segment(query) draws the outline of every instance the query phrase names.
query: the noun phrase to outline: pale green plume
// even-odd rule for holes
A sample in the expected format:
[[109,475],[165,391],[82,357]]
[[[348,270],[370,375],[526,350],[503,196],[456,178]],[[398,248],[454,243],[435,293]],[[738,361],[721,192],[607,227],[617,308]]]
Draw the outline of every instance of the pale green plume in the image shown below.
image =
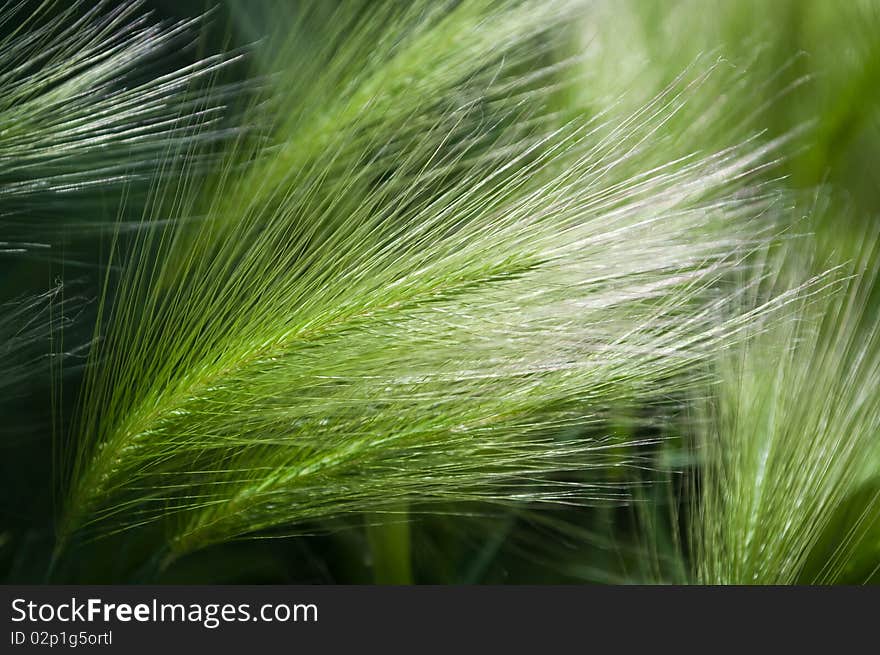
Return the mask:
[[[70,2],[62,8],[49,0],[35,9],[11,4],[0,9],[0,22],[7,32],[0,40],[0,203],[4,238],[19,241],[17,234],[33,235],[43,228],[45,241],[58,237],[58,223],[71,222],[71,203],[85,201],[89,192],[154,177],[164,169],[169,148],[198,140],[214,141],[219,137],[220,99],[238,88],[233,85],[210,85],[220,68],[234,58],[226,55],[203,58],[190,64],[171,67],[162,59],[193,48],[199,19],[168,25],[155,25],[140,11],[141,1],[116,4]],[[200,135],[192,135],[193,124],[202,125]],[[101,222],[98,215],[85,223],[92,225]],[[53,219],[41,227],[40,219]]]
[[[717,286],[770,231],[774,195],[751,188],[751,176],[769,163],[774,144],[669,159],[676,146],[661,131],[668,120],[686,111],[687,92],[664,92],[633,114],[562,122],[548,101],[558,69],[550,46],[571,15],[565,3],[461,3],[439,6],[427,3],[352,15],[343,49],[298,82],[292,98],[284,75],[253,113],[271,127],[264,139],[242,138],[216,179],[203,186],[188,178],[164,190],[147,219],[200,218],[169,223],[162,233],[147,232],[130,257],[117,301],[106,307],[100,343],[89,371],[62,537],[84,527],[105,531],[167,519],[172,552],[179,553],[258,531],[288,531],[303,521],[432,501],[579,502],[621,494],[617,488],[583,482],[570,473],[628,464],[613,441],[591,436],[568,437],[561,427],[590,425],[616,400],[680,388],[679,376],[737,334],[752,317],[746,313],[722,319],[729,299]],[[545,57],[548,64],[524,76],[524,66]]]
[[716,584],[794,584],[863,583],[877,575],[880,550],[880,396],[876,391],[880,367],[880,347],[872,310],[877,301],[877,238],[867,238],[859,259],[845,269],[831,294],[802,300],[792,315],[768,325],[756,321],[752,340],[722,359],[720,387],[710,410],[710,420],[700,440],[704,462],[693,524],[694,575],[697,582]]
[[[210,93],[201,86],[228,58],[217,56],[132,84],[132,78],[173,47],[181,48],[193,39],[195,20],[168,26],[155,26],[137,12],[141,2],[126,2],[113,7],[102,1],[89,8],[79,2],[67,3],[60,11],[56,2],[43,2],[35,8],[24,3],[6,3],[0,11],[0,128],[0,255],[51,256],[50,249],[86,188],[102,189],[152,173],[171,144],[193,142],[188,126],[196,119],[205,127],[198,139],[215,139],[219,133],[208,128],[219,116],[220,108],[207,100],[229,90],[222,86]],[[60,281],[48,292],[5,301],[0,312],[0,389],[9,390],[19,385],[23,378],[47,373],[49,342],[77,312],[75,299],[64,300]],[[50,212],[55,219],[42,234],[37,222]],[[27,237],[39,233],[40,243]],[[12,266],[10,257],[3,259],[4,266]]]

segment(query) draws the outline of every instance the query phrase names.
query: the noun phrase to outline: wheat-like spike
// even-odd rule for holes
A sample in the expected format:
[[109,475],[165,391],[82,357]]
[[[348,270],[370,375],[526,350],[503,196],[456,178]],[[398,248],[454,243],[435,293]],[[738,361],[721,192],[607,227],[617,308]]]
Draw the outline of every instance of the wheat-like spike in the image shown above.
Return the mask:
[[[875,388],[880,370],[880,345],[872,314],[877,292],[877,238],[869,235],[857,260],[840,268],[831,294],[803,298],[791,315],[768,326],[756,321],[756,335],[722,359],[720,387],[701,436],[703,467],[701,487],[693,517],[694,577],[697,582],[713,584],[823,584],[864,582],[873,571],[852,569],[865,552],[877,554],[876,539],[880,510],[880,496],[875,492],[880,463],[880,402]],[[793,264],[775,265],[776,270],[792,269]]]
[[62,539],[86,525],[106,532],[169,518],[170,547],[177,554],[246,534],[350,512],[386,510],[404,501],[461,500],[582,502],[621,493],[600,482],[586,483],[583,471],[628,463],[611,442],[585,430],[611,401],[651,392],[662,381],[668,394],[679,375],[749,324],[750,312],[721,320],[728,298],[715,287],[770,230],[774,194],[750,187],[749,178],[772,162],[773,143],[676,158],[661,128],[686,109],[687,91],[666,91],[631,115],[560,122],[545,100],[555,67],[540,75],[519,73],[524,63],[552,54],[549,44],[564,22],[566,4],[462,2],[437,10],[426,4],[399,15],[362,16],[346,53],[376,47],[376,60],[340,90],[338,105],[294,108],[296,120],[286,121],[286,87],[274,88],[254,116],[275,107],[266,140],[241,140],[206,191],[185,178],[151,209],[156,218],[205,217],[197,222],[170,221],[159,235],[150,231],[131,258],[116,304],[109,306],[84,397]]

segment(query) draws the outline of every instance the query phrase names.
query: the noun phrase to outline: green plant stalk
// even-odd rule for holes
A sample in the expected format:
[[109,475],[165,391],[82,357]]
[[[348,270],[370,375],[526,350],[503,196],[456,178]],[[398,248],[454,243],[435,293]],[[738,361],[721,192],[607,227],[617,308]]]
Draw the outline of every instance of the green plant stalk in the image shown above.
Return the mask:
[[375,584],[398,585],[413,584],[411,548],[411,531],[407,503],[402,503],[398,506],[393,507],[388,511],[394,515],[394,520],[388,521],[386,516],[373,513],[366,516],[366,530],[371,556],[374,580]]

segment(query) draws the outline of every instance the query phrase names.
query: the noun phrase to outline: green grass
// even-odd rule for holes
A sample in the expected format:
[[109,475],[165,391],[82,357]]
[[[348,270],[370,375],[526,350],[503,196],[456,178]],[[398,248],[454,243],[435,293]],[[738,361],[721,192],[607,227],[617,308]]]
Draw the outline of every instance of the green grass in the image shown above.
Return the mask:
[[[876,581],[880,524],[876,328],[876,187],[869,164],[879,151],[877,3],[862,1],[834,11],[824,2],[720,2],[711,13],[698,2],[273,2],[229,2],[204,19],[180,4],[171,22],[143,13],[150,3],[49,4],[0,14],[0,155],[1,389],[16,389],[23,402],[3,403],[6,500],[0,525],[0,567],[9,581],[193,581],[839,583]],[[21,500],[35,484],[54,491]]]

